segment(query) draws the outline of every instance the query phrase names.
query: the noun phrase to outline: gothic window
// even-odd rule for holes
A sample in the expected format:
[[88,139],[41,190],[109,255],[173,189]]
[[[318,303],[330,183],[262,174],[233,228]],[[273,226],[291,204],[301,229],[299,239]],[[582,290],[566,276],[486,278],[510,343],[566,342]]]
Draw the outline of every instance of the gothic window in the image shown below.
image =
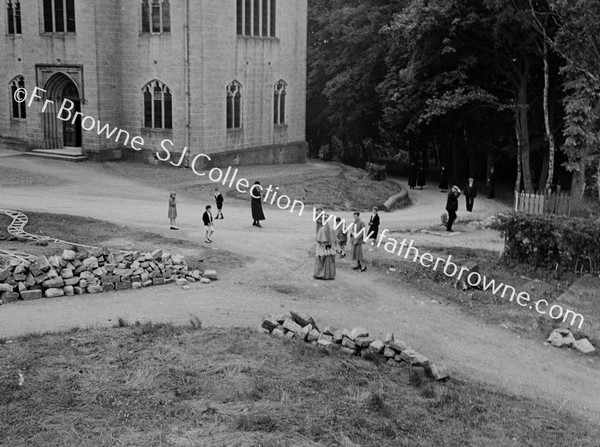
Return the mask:
[[43,12],[44,32],[75,32],[75,9],[74,0],[43,0]]
[[11,115],[13,118],[24,119],[26,118],[26,102],[22,102],[20,103],[16,101],[14,96],[16,91],[21,88],[22,90],[24,87],[24,78],[21,76],[16,76],[10,83],[10,90],[12,106],[12,111]]
[[21,7],[19,1],[14,1],[8,0],[7,5],[8,34],[22,34],[21,25]]
[[151,33],[155,34],[162,33],[169,33],[171,29],[170,8],[169,0],[143,0],[141,5],[142,27],[142,33]]
[[238,81],[233,81],[227,88],[227,98],[226,96],[227,104],[227,117],[226,119],[227,129],[238,129],[242,127],[241,118],[241,85]]
[[164,84],[158,80],[154,80],[145,85],[143,89],[144,125],[145,128],[162,129],[172,129],[172,96],[169,88]]
[[277,125],[285,124],[286,91],[286,84],[282,79],[275,84],[274,95],[274,124]]
[[276,0],[237,0],[237,7],[236,30],[238,35],[246,36],[267,37],[275,37],[276,25]]

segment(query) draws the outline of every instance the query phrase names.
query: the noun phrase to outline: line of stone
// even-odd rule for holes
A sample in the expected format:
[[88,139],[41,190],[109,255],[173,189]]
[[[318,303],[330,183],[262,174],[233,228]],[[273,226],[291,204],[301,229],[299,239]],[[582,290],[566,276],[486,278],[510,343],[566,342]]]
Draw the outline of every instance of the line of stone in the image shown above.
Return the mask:
[[[41,241],[56,243],[61,243],[89,249],[94,249],[98,247],[75,243],[45,236],[34,235],[26,232],[24,228],[28,222],[28,217],[23,213],[19,211],[0,209],[0,214],[4,214],[13,220],[7,229],[8,233],[12,236],[36,242]],[[15,252],[9,251],[9,252],[2,250],[2,252],[6,253],[18,259],[23,257],[24,253]],[[26,255],[29,257],[32,255]]]

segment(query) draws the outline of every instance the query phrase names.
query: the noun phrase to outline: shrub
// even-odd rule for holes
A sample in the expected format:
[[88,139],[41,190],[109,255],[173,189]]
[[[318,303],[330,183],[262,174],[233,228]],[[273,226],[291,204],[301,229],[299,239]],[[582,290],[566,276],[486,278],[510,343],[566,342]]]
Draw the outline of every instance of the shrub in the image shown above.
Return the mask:
[[504,258],[528,263],[536,267],[547,268],[554,268],[559,266],[566,270],[578,272],[598,272],[600,268],[600,241],[597,236],[600,232],[600,223],[588,219],[559,217],[552,215],[534,215],[513,213],[502,217],[500,226],[505,236],[505,243]]
[[385,180],[387,176],[386,167],[385,165],[381,165],[374,163],[367,162],[365,168],[368,174],[370,179],[374,180],[379,181]]

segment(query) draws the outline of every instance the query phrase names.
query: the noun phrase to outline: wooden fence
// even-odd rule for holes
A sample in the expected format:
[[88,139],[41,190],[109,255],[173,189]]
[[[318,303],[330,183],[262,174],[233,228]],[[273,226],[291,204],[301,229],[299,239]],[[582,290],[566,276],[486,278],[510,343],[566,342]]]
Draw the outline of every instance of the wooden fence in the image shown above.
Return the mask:
[[571,212],[571,201],[570,192],[554,192],[548,191],[544,194],[532,194],[523,192],[519,193],[515,191],[515,211],[533,214],[552,214],[570,216]]

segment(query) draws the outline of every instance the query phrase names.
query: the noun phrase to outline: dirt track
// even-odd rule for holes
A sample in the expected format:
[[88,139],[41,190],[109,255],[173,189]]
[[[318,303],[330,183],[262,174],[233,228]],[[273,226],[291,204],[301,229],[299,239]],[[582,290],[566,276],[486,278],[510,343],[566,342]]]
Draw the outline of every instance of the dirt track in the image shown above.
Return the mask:
[[[600,372],[587,366],[588,360],[572,352],[544,346],[541,342],[521,339],[511,331],[475,321],[453,306],[438,304],[435,298],[406,285],[401,288],[384,273],[376,272],[357,273],[349,268],[349,261],[339,260],[336,281],[319,282],[312,279],[313,258],[309,254],[314,228],[309,211],[302,217],[270,207],[265,208],[267,219],[263,229],[252,228],[247,203],[228,201],[225,206],[225,220],[218,222],[212,250],[224,249],[256,259],[243,268],[221,271],[221,280],[208,286],[194,285],[189,292],[173,286],[99,295],[16,303],[0,307],[0,337],[12,337],[34,331],[62,330],[76,326],[114,325],[118,317],[133,321],[188,321],[191,315],[197,315],[205,325],[224,325],[256,326],[263,314],[297,308],[329,323],[345,327],[364,326],[375,332],[394,331],[415,348],[434,360],[445,362],[457,377],[464,377],[492,385],[510,393],[545,400],[562,412],[570,410],[600,423]],[[2,157],[0,168],[20,169],[41,179],[41,185],[12,187],[3,186],[0,207],[71,214],[108,220],[166,236],[175,236],[166,226],[168,188],[151,187],[139,181],[114,177],[97,164],[72,164],[19,157]],[[382,215],[382,227],[392,229],[419,229],[437,223],[446,198],[434,188],[421,191],[411,191],[414,207]],[[451,237],[422,234],[410,235],[417,245],[471,246],[499,250],[502,242],[497,233],[478,231]],[[203,204],[213,202],[211,197],[180,197],[177,238],[199,241],[203,237],[200,225]],[[494,202],[478,198],[475,205],[478,218],[505,208]],[[245,175],[250,178],[261,170],[272,175],[274,186],[279,173],[290,167],[250,168]],[[319,164],[307,164],[298,169],[325,169]],[[376,256],[392,256],[378,251]]]

